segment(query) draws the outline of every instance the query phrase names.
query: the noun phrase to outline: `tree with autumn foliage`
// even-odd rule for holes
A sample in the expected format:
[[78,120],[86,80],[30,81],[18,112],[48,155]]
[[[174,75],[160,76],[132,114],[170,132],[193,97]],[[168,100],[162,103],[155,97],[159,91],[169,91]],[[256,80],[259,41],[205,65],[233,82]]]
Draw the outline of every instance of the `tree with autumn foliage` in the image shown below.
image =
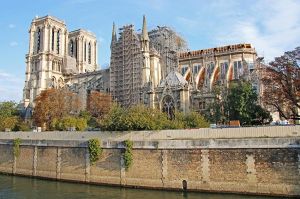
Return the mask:
[[286,119],[293,119],[295,120],[300,118],[298,110],[300,109],[300,46],[293,51],[285,52],[283,56],[277,57],[268,65],[261,64],[260,71],[261,75],[261,79],[263,86],[263,91],[262,100],[265,105],[274,109],[274,110],[279,112],[280,116]]
[[35,101],[35,105],[33,113],[33,118],[36,125],[46,127],[46,129],[51,129],[51,123],[55,120],[61,120],[66,117],[71,116],[78,116],[82,107],[82,103],[80,100],[78,95],[69,91],[65,89],[50,89],[42,91],[40,95],[36,97]]
[[112,98],[110,94],[100,92],[96,91],[90,91],[92,92],[88,95],[87,106],[87,110],[91,115],[91,116],[99,119],[103,118],[104,115],[108,113],[112,105]]

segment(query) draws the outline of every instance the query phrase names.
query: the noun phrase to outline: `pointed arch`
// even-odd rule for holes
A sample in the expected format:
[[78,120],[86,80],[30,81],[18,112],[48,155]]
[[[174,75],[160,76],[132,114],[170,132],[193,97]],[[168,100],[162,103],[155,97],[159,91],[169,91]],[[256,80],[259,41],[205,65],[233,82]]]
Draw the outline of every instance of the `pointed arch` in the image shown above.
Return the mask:
[[57,33],[57,54],[60,54],[60,30],[58,30]]
[[64,81],[61,76],[58,80],[58,88],[62,88],[64,85]]
[[84,45],[84,60],[86,63],[87,57],[87,43],[85,40]]
[[70,51],[70,56],[73,57],[74,55],[74,42],[72,38],[69,43]]
[[91,64],[91,42],[89,42],[88,45],[88,63]]
[[42,29],[38,28],[37,33],[37,52],[40,52],[41,48],[41,36],[42,32],[41,34],[41,30]]
[[175,102],[172,96],[168,95],[167,95],[163,97],[162,102],[162,111],[166,113],[169,119],[173,120],[175,117]]
[[201,89],[203,87],[205,78],[205,71],[206,73],[205,67],[202,67],[196,76],[196,83],[197,89]]
[[213,75],[216,68],[216,66],[214,62],[210,62],[206,64],[206,69],[205,80],[204,84],[205,82],[205,86],[208,86],[206,87],[211,88],[212,80]]
[[191,80],[192,72],[190,68],[188,68],[183,76],[184,77],[186,81],[190,82]]
[[52,76],[50,84],[50,88],[57,88],[57,81],[55,77],[56,76]]
[[213,85],[215,85],[219,79],[220,77],[220,66],[215,66],[214,70],[211,76],[210,83],[210,89],[212,89]]
[[54,43],[55,34],[55,30],[56,29],[52,28],[52,32],[51,43],[51,50],[54,51],[55,41]]

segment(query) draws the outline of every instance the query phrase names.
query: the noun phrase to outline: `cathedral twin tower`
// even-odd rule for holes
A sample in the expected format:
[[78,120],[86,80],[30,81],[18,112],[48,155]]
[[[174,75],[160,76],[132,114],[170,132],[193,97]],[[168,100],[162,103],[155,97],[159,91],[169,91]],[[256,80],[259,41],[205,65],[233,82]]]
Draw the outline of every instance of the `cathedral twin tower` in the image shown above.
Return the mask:
[[47,16],[33,19],[29,32],[30,37],[29,48],[29,52],[26,56],[26,76],[23,94],[24,104],[26,108],[29,104],[33,105],[35,97],[40,94],[42,90],[49,88],[59,88],[63,87],[65,83],[65,79],[73,75],[88,72],[94,71],[98,68],[97,59],[97,43],[96,36],[92,33],[88,31],[80,29],[74,31],[68,32],[66,25],[63,21],[51,16]]
[[143,18],[142,32],[136,32],[133,25],[126,25],[120,28],[117,35],[116,28],[113,24],[111,47],[110,68],[97,71],[97,42],[94,34],[81,29],[69,32],[64,22],[50,16],[33,19],[29,32],[30,36],[29,52],[26,56],[26,75],[23,99],[25,107],[34,107],[34,100],[42,91],[51,88],[59,88],[66,87],[73,92],[78,93],[85,102],[86,96],[93,90],[110,93],[115,101],[125,107],[140,103],[150,107],[162,110],[172,114],[176,109],[185,112],[192,110],[200,112],[206,109],[213,96],[211,92],[215,85],[227,87],[230,81],[237,81],[241,79],[251,80],[254,89],[259,93],[260,89],[259,79],[255,71],[257,54],[255,49],[249,44],[237,44],[193,51],[189,51],[186,42],[178,33],[166,26],[158,26],[148,32],[145,16]]

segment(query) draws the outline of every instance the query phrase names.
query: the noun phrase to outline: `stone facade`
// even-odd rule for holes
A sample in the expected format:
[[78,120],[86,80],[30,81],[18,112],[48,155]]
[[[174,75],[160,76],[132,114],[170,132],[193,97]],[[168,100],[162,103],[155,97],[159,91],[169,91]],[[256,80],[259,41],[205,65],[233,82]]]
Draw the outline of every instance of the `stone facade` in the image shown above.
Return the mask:
[[259,95],[260,89],[259,78],[256,70],[257,66],[256,62],[257,54],[254,48],[249,44],[238,44],[236,45],[232,45],[200,50],[180,53],[179,66],[179,71],[190,84],[192,86],[190,103],[193,110],[200,111],[206,108],[206,105],[211,101],[211,92],[216,84],[222,87],[227,87],[230,81],[238,81],[242,79],[251,81],[254,88]]
[[23,92],[23,101],[25,107],[33,107],[35,98],[44,90],[51,88],[60,88],[71,85],[80,81],[83,73],[87,76],[90,75],[93,80],[90,84],[92,84],[96,81],[95,78],[97,77],[98,84],[103,84],[102,76],[99,76],[100,72],[96,74],[91,72],[96,71],[98,67],[97,54],[97,41],[95,35],[88,31],[80,29],[74,31],[68,32],[65,22],[51,16],[42,17],[33,19],[29,31],[29,51],[26,57],[26,73],[25,84]]
[[260,93],[259,79],[256,72],[256,63],[257,55],[255,49],[249,44],[239,44],[187,52],[187,45],[183,38],[169,27],[159,27],[148,32],[146,20],[144,15],[141,34],[136,32],[133,25],[128,25],[120,28],[118,37],[115,25],[113,25],[111,48],[111,61],[110,68],[103,70],[97,70],[97,41],[95,35],[88,31],[81,29],[69,32],[64,22],[54,17],[48,16],[33,19],[29,32],[30,33],[29,52],[26,56],[26,75],[23,99],[25,107],[33,107],[36,96],[46,89],[67,87],[72,91],[78,93],[84,102],[86,102],[87,94],[92,90],[111,93],[114,100],[126,107],[139,103],[168,112],[169,117],[173,117],[175,109],[187,113],[192,110],[199,112],[207,108],[207,104],[212,100],[212,91],[215,85],[227,87],[230,81],[244,79],[251,80],[254,88]]
[[111,48],[111,64],[110,68],[111,84],[111,91],[113,98],[125,107],[139,103],[168,112],[170,117],[176,109],[186,113],[192,110],[200,112],[202,110],[207,108],[207,104],[213,99],[212,91],[215,85],[223,87],[228,87],[230,81],[238,81],[242,79],[251,81],[258,94],[260,91],[259,79],[256,70],[256,64],[257,54],[254,48],[249,44],[238,44],[194,51],[187,51],[186,44],[184,40],[176,33],[171,29],[167,27],[159,27],[148,32],[145,18],[144,16],[142,31],[140,34],[134,31],[133,25],[125,26],[120,29],[120,35],[118,39],[115,26],[114,24],[113,29]]

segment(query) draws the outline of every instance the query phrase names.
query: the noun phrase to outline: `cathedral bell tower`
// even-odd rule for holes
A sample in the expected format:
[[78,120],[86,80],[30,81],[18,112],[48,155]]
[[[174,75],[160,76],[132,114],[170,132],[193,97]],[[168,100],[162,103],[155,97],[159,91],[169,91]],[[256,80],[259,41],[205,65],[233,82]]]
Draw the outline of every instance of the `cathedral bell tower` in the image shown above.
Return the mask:
[[32,22],[29,31],[29,51],[26,57],[26,61],[25,86],[23,90],[23,98],[24,106],[26,107],[29,105],[33,107],[34,105],[34,99],[44,90],[51,88],[58,88],[63,86],[64,82],[62,73],[65,54],[67,50],[66,42],[68,38],[68,35],[65,23],[57,18],[51,16],[39,17],[41,18],[36,17]]

